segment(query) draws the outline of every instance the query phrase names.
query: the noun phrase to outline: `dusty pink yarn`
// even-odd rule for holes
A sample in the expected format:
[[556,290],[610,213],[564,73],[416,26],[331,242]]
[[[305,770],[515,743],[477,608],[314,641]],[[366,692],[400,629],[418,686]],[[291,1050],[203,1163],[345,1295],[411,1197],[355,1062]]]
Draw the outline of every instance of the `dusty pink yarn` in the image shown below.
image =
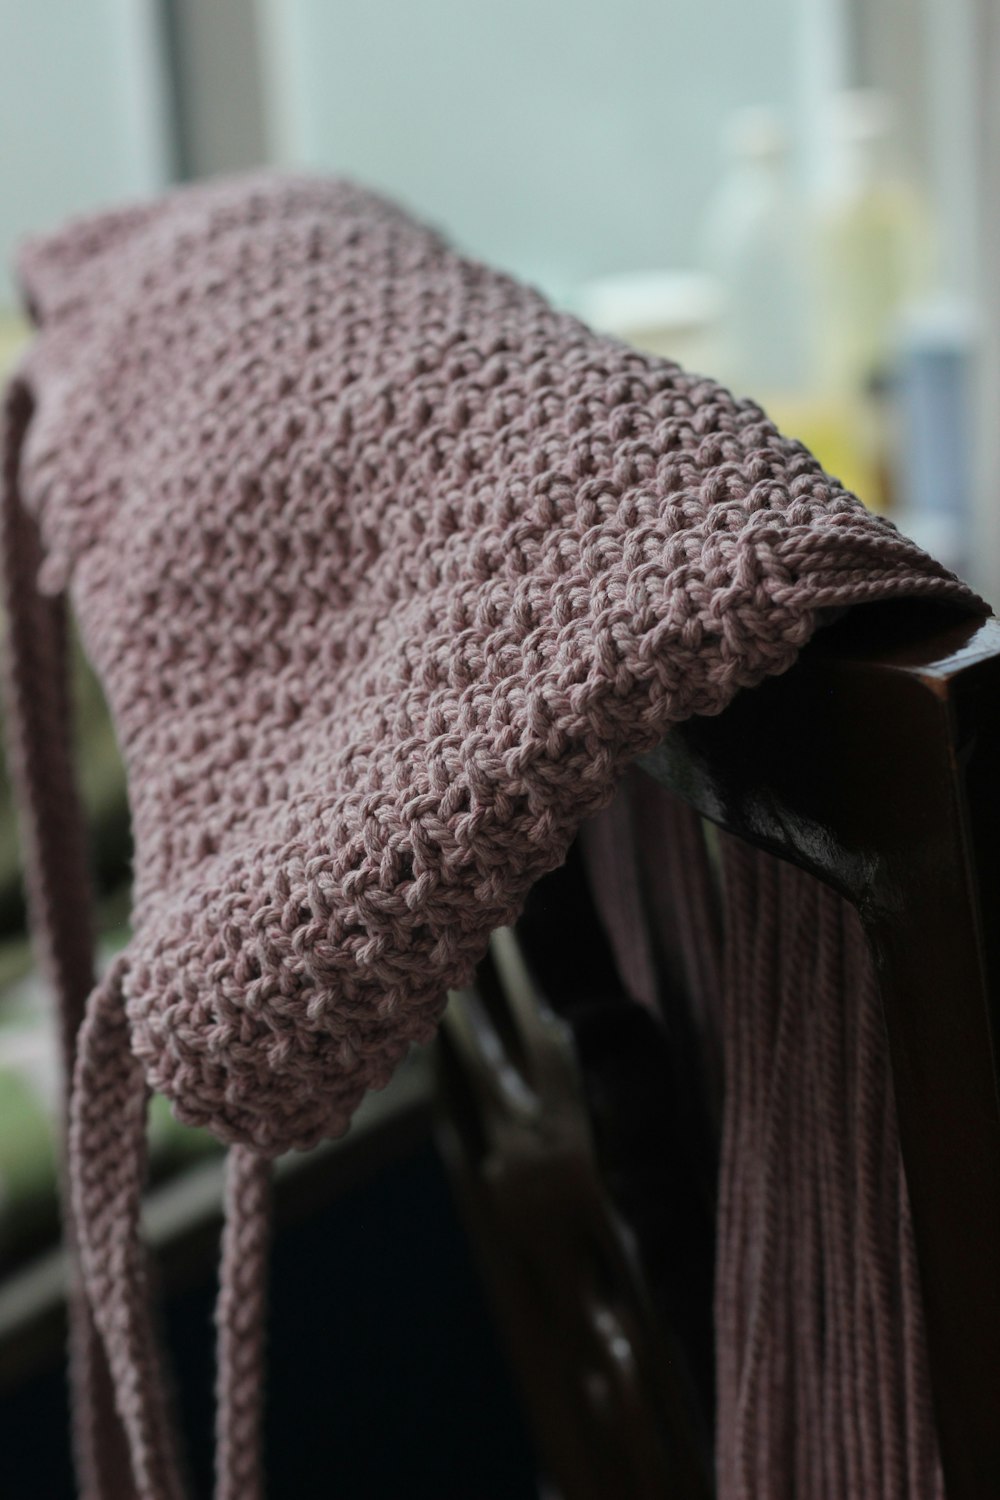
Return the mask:
[[143,1494],[176,1493],[157,1401],[147,1410],[128,1361],[145,1346],[131,1249],[108,1266],[142,1163],[122,1160],[119,1197],[103,1195],[101,1088],[146,1084],[169,1095],[180,1117],[267,1155],[344,1130],[365,1090],[384,1084],[412,1041],[430,1038],[450,987],[467,982],[493,928],[513,919],[536,877],[562,860],[581,819],[607,802],[623,767],[685,716],[720,712],[737,691],[789,667],[826,608],[906,595],[970,604],[966,588],[861,505],[758,411],[709,381],[595,335],[512,280],[462,257],[395,207],[347,183],[263,176],[182,189],[155,203],[86,220],[24,249],[19,271],[40,332],[14,380],[7,440],[10,498],[39,527],[44,590],[70,589],[87,648],[107,691],[127,769],[136,842],[134,933],[112,987],[93,1006],[78,1067],[75,1139],[83,1263],[109,1351]]
[[107,689],[129,774],[137,844],[135,926],[125,985],[135,1053],[184,1118],[266,1149],[283,1149],[344,1128],[363,1092],[385,1082],[409,1042],[430,1037],[448,985],[466,981],[491,929],[512,917],[534,878],[560,860],[581,817],[606,799],[621,766],[687,714],[718,712],[737,689],[789,666],[823,606],[905,593],[964,599],[964,590],[828,479],[804,451],[714,384],[595,337],[510,280],[463,260],[396,210],[348,185],[277,180],[199,188],[138,211],[97,219],[24,252],[20,270],[43,331],[23,372],[36,402],[22,467],[22,491],[46,538],[49,584],[70,578],[87,645]]

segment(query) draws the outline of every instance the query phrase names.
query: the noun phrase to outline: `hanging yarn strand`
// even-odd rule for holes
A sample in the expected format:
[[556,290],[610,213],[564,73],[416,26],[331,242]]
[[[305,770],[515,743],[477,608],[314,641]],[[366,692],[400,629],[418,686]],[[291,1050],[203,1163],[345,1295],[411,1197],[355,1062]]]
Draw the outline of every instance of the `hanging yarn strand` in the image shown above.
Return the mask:
[[[62,1088],[61,1113],[67,1118],[78,1036],[87,997],[95,982],[89,872],[83,815],[74,777],[65,597],[41,594],[37,581],[44,554],[36,523],[21,504],[19,485],[20,452],[32,409],[31,393],[15,378],[7,389],[2,418],[2,580],[7,632],[4,656],[5,728],[10,775],[16,790],[33,933],[39,964],[54,996]],[[65,1157],[59,1156],[63,1224],[69,1259],[68,1307],[75,1466],[81,1500],[131,1500],[127,1445],[115,1410],[109,1370],[76,1264],[77,1241]]]
[[165,1388],[163,1363],[156,1345],[148,1283],[147,1256],[141,1233],[142,1192],[145,1180],[148,1089],[140,1066],[131,1051],[122,990],[127,961],[119,957],[91,996],[81,1034],[74,1080],[70,1140],[74,1212],[80,1239],[81,1262],[90,1303],[102,1335],[115,1387],[118,1410],[128,1437],[134,1481],[139,1500],[183,1500],[184,1489]]
[[225,1201],[225,1222],[217,1313],[218,1361],[216,1441],[216,1500],[261,1500],[263,1493],[262,1414],[265,1382],[264,1359],[267,1262],[270,1232],[271,1161],[246,1148],[232,1147],[228,1156]]

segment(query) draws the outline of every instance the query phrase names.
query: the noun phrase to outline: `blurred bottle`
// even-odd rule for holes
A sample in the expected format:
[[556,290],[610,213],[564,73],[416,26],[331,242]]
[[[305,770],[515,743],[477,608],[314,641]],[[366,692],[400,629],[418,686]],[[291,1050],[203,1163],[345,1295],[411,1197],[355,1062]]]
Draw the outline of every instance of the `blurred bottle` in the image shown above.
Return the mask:
[[954,300],[940,300],[915,307],[905,316],[900,330],[895,388],[898,425],[897,442],[899,508],[896,518],[901,528],[935,557],[961,574],[973,564],[970,548],[973,432],[974,368],[978,348],[976,323],[972,307]]
[[767,411],[782,432],[803,442],[847,487],[869,500],[878,487],[856,416],[845,413],[845,403],[825,389],[819,377],[819,294],[814,226],[793,178],[790,142],[780,115],[768,107],[755,107],[730,116],[723,133],[724,174],[706,219],[705,260],[719,281],[722,293],[717,374],[739,394],[752,397]]
[[871,91],[844,92],[834,103],[833,122],[835,156],[832,186],[816,217],[816,254],[819,325],[819,381],[833,425],[843,433],[842,445],[858,450],[859,468],[867,474],[862,498],[874,509],[889,509],[894,501],[891,456],[893,382],[900,321],[905,310],[928,287],[934,267],[933,237],[929,210],[916,188],[902,176],[893,159],[894,112],[888,96]]
[[822,297],[822,379],[829,388],[846,394],[873,390],[883,383],[891,367],[901,312],[906,305],[926,290],[934,267],[930,215],[920,194],[900,173],[893,160],[894,111],[888,97],[872,90],[842,93],[834,104],[835,175],[829,197],[820,207],[818,252]]
[[766,404],[809,387],[812,358],[807,267],[808,243],[806,221],[791,178],[789,144],[781,117],[773,109],[759,107],[739,111],[728,120],[724,134],[725,171],[706,220],[705,261],[721,285],[723,297],[718,373],[741,395],[750,395]]

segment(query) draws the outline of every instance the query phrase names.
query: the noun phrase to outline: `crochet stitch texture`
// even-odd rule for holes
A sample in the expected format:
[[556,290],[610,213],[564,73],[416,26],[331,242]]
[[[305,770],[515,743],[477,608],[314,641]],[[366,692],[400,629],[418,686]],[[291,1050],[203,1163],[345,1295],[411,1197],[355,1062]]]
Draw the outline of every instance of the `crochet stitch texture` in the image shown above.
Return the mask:
[[905,595],[969,603],[964,587],[829,478],[803,448],[716,384],[597,336],[512,280],[460,256],[396,208],[348,183],[265,177],[184,189],[152,205],[99,216],[25,248],[19,268],[41,331],[20,375],[33,407],[20,463],[20,490],[44,538],[46,588],[70,582],[86,645],[107,691],[128,773],[136,844],[134,926],[123,978],[132,1050],[184,1120],[270,1153],[342,1131],[366,1089],[383,1085],[411,1042],[430,1038],[449,987],[466,983],[493,929],[513,918],[536,877],[562,860],[581,819],[607,802],[623,766],[687,715],[719,713],[737,691],[789,667],[826,608]]
[[[624,767],[687,715],[720,712],[737,692],[789,667],[828,609],[907,595],[983,609],[966,588],[831,480],[803,448],[716,384],[598,337],[510,279],[462,257],[395,207],[349,184],[265,176],[184,188],[152,204],[99,215],[25,247],[19,271],[39,333],[8,389],[3,416],[2,532],[8,740],[22,807],[34,928],[58,1005],[64,1073],[72,1085],[66,1236],[83,1272],[70,1295],[76,1455],[82,1500],[182,1500],[185,1480],[152,1320],[140,1220],[147,1088],[166,1091],[179,1115],[231,1141],[218,1316],[217,1500],[259,1500],[264,1488],[260,1425],[270,1155],[343,1130],[365,1089],[384,1083],[412,1040],[430,1037],[449,988],[466,983],[494,928],[513,919],[535,878],[562,860],[581,820],[610,801]],[[801,1460],[809,1493],[841,1495],[837,1431],[850,1432],[857,1398],[922,1478],[905,1492],[938,1495],[910,1234],[894,1205],[902,1177],[891,1115],[882,1158],[876,1116],[855,1119],[861,1160],[889,1160],[889,1207],[860,1273],[842,1244],[820,1246],[838,1307],[817,1304],[793,1269],[781,1280],[801,1298],[787,1326],[760,1248],[778,1221],[771,1211],[745,1255],[741,1211],[759,1168],[737,1078],[727,1117],[733,1141],[719,1227],[732,1267],[718,1300],[720,1492],[756,1473],[767,1496],[788,1492]],[[72,776],[63,607],[67,588],[111,708],[127,769],[136,851],[132,939],[100,983],[93,983],[83,830]],[[796,1025],[808,1026],[798,987],[849,1030],[861,997],[877,1023],[872,976],[837,1000],[838,946],[829,942],[827,980],[776,951],[734,967],[729,999],[734,1017],[788,1003]],[[778,911],[768,870],[726,862],[737,912]],[[809,1398],[835,1425],[801,1419],[803,1384],[785,1392],[787,1327],[803,1328]],[[896,1363],[881,1364],[860,1309],[877,1308]],[[827,1449],[821,1466],[804,1450],[786,1463],[784,1431],[793,1427]],[[733,1023],[726,1065],[765,1074],[768,1056],[744,1054]],[[843,1100],[840,1086],[810,1138],[818,1161]],[[707,932],[703,901],[677,893],[678,920]],[[857,1348],[857,1384],[846,1383],[827,1346]],[[807,907],[790,887],[779,908],[836,917],[836,897]],[[762,944],[758,918],[733,926],[743,956]],[[740,1328],[750,1306],[762,1332],[745,1350]],[[847,1182],[833,1200],[845,1224],[854,1210]],[[865,1276],[887,1256],[872,1304]],[[877,1072],[884,1040],[873,1024],[871,1060]],[[904,1386],[917,1416],[898,1410]]]

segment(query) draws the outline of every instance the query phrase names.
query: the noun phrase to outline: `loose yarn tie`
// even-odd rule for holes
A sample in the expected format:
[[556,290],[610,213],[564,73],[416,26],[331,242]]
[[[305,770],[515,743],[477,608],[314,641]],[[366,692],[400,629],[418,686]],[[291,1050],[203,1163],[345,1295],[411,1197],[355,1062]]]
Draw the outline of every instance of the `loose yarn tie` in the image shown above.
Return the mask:
[[156,1346],[140,1217],[145,1168],[148,1089],[140,1066],[131,1051],[121,985],[125,964],[119,958],[92,993],[81,1033],[73,1089],[70,1149],[73,1212],[79,1235],[82,1270],[94,1316],[103,1339],[115,1387],[119,1414],[128,1438],[136,1489],[142,1500],[182,1500],[183,1490],[178,1457],[168,1415],[162,1358]]
[[234,1146],[229,1151],[225,1207],[225,1227],[217,1321],[219,1345],[216,1440],[217,1468],[216,1500],[261,1500],[264,1490],[261,1426],[264,1384],[265,1290],[270,1219],[271,1170],[269,1160],[244,1147]]
[[[86,998],[94,983],[88,863],[73,771],[64,598],[42,595],[35,586],[43,554],[37,525],[20,504],[18,474],[22,444],[33,407],[29,390],[15,379],[6,391],[3,409],[0,514],[4,603],[7,627],[5,654],[5,725],[9,768],[17,796],[32,924],[40,966],[55,996],[64,1117],[68,1115],[70,1088]],[[60,1162],[65,1240],[69,1254],[69,1320],[74,1452],[81,1500],[102,1500],[110,1494],[130,1498],[128,1449],[115,1410],[106,1358],[74,1256],[78,1238],[70,1201],[66,1160]]]

